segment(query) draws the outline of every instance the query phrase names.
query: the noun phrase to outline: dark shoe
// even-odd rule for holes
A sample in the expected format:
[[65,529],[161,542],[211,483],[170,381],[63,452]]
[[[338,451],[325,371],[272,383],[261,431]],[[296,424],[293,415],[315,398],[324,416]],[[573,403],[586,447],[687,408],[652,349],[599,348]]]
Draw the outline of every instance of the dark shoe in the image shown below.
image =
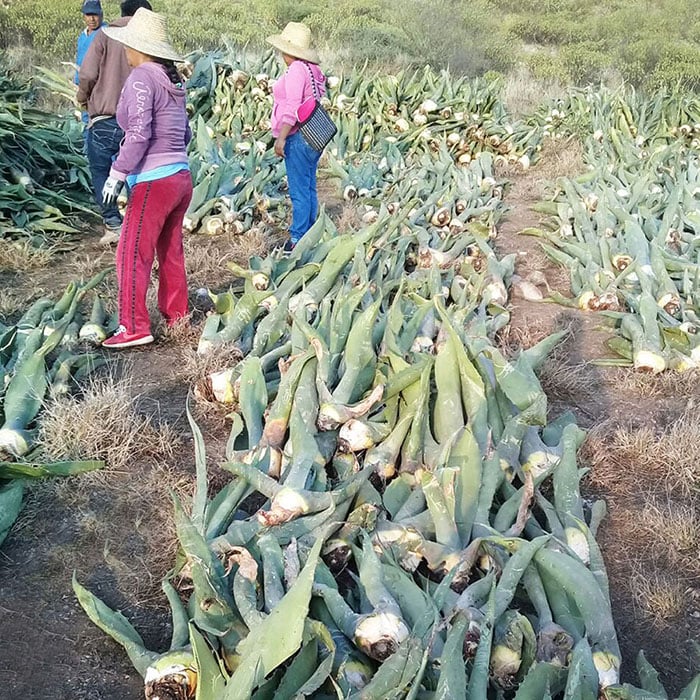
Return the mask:
[[285,243],[283,247],[283,251],[286,252],[291,252],[294,250],[296,243],[290,239],[288,239]]
[[116,330],[114,335],[104,341],[101,346],[111,349],[118,349],[138,346],[152,343],[154,339],[150,333],[130,334],[124,326],[120,325]]

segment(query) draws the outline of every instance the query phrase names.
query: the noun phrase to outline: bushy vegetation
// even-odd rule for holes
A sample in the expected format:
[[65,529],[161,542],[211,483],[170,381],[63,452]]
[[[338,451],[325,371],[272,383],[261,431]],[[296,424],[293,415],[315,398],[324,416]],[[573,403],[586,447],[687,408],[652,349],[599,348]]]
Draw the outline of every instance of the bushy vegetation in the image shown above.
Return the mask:
[[[466,4],[455,0],[437,0],[428,7],[424,0],[239,0],[211,0],[205,5],[187,0],[153,0],[154,9],[168,14],[174,38],[183,49],[214,48],[225,42],[255,46],[261,45],[265,37],[289,21],[304,21],[313,28],[331,65],[350,65],[369,61],[390,67],[411,63],[453,68],[455,72],[476,75],[492,69],[506,74],[517,64],[525,64],[535,77],[579,84],[620,79],[648,89],[678,85],[691,90],[700,89],[700,19],[693,0],[669,0],[659,3],[625,0],[614,3],[594,3],[580,0],[475,0]],[[7,7],[0,5],[0,43],[33,45],[43,61],[71,60],[81,23],[78,1],[50,0],[15,0]],[[116,0],[103,0],[107,19],[118,15],[119,5]]]

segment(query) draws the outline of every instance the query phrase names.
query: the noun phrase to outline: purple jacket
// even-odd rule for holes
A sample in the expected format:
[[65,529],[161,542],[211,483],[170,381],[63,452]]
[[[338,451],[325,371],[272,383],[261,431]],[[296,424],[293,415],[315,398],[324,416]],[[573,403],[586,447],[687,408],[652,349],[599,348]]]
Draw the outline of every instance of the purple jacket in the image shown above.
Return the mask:
[[146,62],[132,70],[121,92],[116,114],[117,122],[125,133],[118,155],[110,171],[110,176],[123,181],[129,175],[144,172],[158,167],[188,161],[186,147],[191,137],[191,133],[185,107],[185,90],[172,83],[162,65],[154,62]]

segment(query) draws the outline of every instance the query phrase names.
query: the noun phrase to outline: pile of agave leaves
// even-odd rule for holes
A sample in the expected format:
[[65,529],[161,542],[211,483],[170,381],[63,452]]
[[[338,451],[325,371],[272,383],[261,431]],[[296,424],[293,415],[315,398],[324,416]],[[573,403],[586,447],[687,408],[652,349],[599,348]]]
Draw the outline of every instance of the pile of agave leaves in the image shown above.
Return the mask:
[[[497,257],[491,245],[505,210],[496,164],[500,159],[528,164],[543,139],[601,120],[613,99],[638,99],[638,115],[651,110],[640,97],[604,94],[598,107],[590,94],[575,92],[564,106],[542,108],[530,120],[510,121],[494,86],[425,71],[386,77],[357,72],[337,82],[330,103],[341,130],[325,166],[367,206],[359,230],[338,231],[325,212],[291,253],[251,259],[249,268],[233,268],[241,281],[229,292],[212,296],[214,311],[204,324],[198,352],[213,353],[235,343],[245,359],[194,389],[230,406],[232,426],[223,466],[232,477],[217,493],[209,492],[204,440],[194,421],[197,474],[192,503],[173,502],[180,552],[162,586],[172,609],[172,642],[167,652],[148,651],[134,627],[75,580],[75,594],[91,619],[123,646],[145,683],[146,697],[203,700],[282,698],[432,699],[668,698],[653,668],[640,653],[637,663],[640,689],[620,682],[620,654],[611,612],[608,579],[595,535],[606,505],[582,498],[577,451],[584,437],[570,413],[551,419],[536,371],[563,335],[557,334],[514,356],[504,356],[493,338],[510,321],[507,306],[515,260]],[[206,189],[192,221],[218,216],[221,227],[242,220],[244,229],[269,217],[284,188],[264,135],[269,113],[269,63],[256,67],[206,54],[195,61],[189,91],[197,129],[198,187]],[[617,296],[622,334],[633,354],[638,339],[631,327],[650,318],[675,332],[684,322],[660,302],[661,268],[644,258],[663,238],[638,220],[659,220],[640,192],[620,206],[608,197],[610,215],[601,220],[613,233],[588,228],[577,199],[592,182],[600,189],[614,175],[604,162],[600,173],[592,160],[592,173],[577,185],[563,181],[555,200],[557,225],[547,229],[547,250],[571,254],[597,244],[578,269],[576,280]],[[692,222],[679,181],[687,176],[657,163],[664,149],[691,160],[690,143],[672,133],[686,114],[671,108],[644,133],[664,197],[677,201],[672,221],[677,257],[695,248],[684,233]],[[637,276],[586,278],[624,250]],[[609,130],[590,139],[624,149],[627,138]],[[687,700],[700,694],[700,676],[679,695]],[[235,199],[260,174],[272,189],[253,189]],[[677,313],[690,314],[694,297],[684,294]],[[659,353],[680,352],[663,337]],[[606,210],[599,204],[585,209],[594,219]],[[696,259],[686,258],[691,282]]]

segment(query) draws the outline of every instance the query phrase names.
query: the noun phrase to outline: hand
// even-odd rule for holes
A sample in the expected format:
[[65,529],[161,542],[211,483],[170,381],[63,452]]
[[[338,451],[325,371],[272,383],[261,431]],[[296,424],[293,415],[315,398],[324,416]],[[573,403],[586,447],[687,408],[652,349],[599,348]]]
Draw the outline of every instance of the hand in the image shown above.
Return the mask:
[[118,197],[124,186],[124,182],[110,176],[106,181],[102,191],[102,200],[104,205],[111,206],[116,205]]
[[280,135],[275,141],[274,146],[274,150],[276,155],[280,157],[284,158],[284,150],[285,146],[286,138]]

